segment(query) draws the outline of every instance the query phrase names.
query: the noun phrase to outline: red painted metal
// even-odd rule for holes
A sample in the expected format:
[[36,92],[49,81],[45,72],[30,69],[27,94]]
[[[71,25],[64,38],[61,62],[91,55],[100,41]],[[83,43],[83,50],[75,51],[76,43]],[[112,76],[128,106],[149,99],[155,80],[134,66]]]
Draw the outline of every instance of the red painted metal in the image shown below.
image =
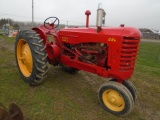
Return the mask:
[[48,58],[51,60],[57,58],[61,57],[60,56],[60,48],[56,45],[48,45],[46,49],[48,54]]
[[[66,28],[62,29],[56,33],[53,33],[42,28],[36,29],[34,28],[35,31],[40,34],[41,38],[43,39],[46,44],[46,49],[48,53],[48,59],[51,65],[59,65],[57,64],[62,63],[68,66],[93,73],[106,78],[114,78],[118,80],[118,82],[122,83],[124,79],[125,80],[129,79],[132,75],[133,74],[139,48],[140,40],[141,35],[139,30],[135,28],[122,26],[124,27],[102,27],[102,31],[98,32],[96,27],[89,28],[88,26],[89,22],[88,23],[89,18],[88,18],[86,24],[86,28]],[[55,36],[54,37],[55,42],[49,42],[46,38],[47,34]],[[90,11],[86,11],[86,15],[89,17]]]
[[43,29],[39,28],[33,28],[31,29],[37,32],[35,33],[38,33],[43,40],[43,43],[46,44],[47,40],[47,36],[45,31]]
[[[72,57],[68,55],[65,55],[62,53],[61,61],[68,66],[94,73],[106,78],[109,77],[118,79],[120,82],[124,80],[128,79],[132,76],[138,52],[140,40],[140,33],[138,29],[137,29],[129,27],[118,28],[120,27],[116,28],[102,28],[102,31],[99,33],[96,32],[96,28],[80,28],[74,29],[76,28],[68,29],[63,29],[59,31],[59,37],[63,42],[67,44],[76,45],[84,43],[99,43],[106,44],[108,47],[108,52],[106,55],[106,57],[101,56],[97,59],[103,58],[99,61],[103,66],[94,64],[89,62],[91,61],[83,60],[83,54],[81,57],[80,55],[75,53]],[[99,54],[98,53],[85,49],[85,53],[87,50],[88,54],[94,54]],[[63,41],[63,37],[67,37],[67,41]],[[84,52],[83,48],[80,52]],[[105,66],[105,62],[107,62],[107,66]],[[106,61],[103,59],[104,57]]]
[[89,15],[91,15],[91,13],[88,9],[85,13],[86,17],[86,27],[89,27]]

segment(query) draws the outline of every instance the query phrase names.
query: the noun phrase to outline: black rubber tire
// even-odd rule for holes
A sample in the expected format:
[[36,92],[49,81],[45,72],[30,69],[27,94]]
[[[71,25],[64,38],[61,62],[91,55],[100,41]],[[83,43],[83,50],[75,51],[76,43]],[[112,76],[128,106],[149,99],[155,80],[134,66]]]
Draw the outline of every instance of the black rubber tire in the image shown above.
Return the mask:
[[[16,38],[15,47],[15,51],[16,61],[20,74],[24,81],[30,84],[31,85],[37,85],[41,83],[45,78],[47,74],[48,70],[48,66],[47,53],[45,49],[47,47],[43,44],[43,40],[40,37],[35,31],[31,30],[21,30],[18,34]],[[32,55],[33,61],[33,68],[31,72],[31,75],[27,77],[25,76],[21,70],[19,65],[18,62],[17,54],[18,48],[18,44],[23,38],[28,44],[28,45],[30,49]]]
[[137,98],[137,92],[136,88],[131,81],[128,80],[124,80],[123,83],[123,85],[127,87],[131,93],[133,97],[134,101],[135,102]]
[[63,70],[68,73],[72,74],[76,74],[78,71],[78,69],[64,65],[63,63],[60,63],[60,65],[62,69]]
[[[123,83],[124,87],[125,85],[131,93],[133,97],[134,101],[135,102],[136,102],[137,96],[137,92],[136,88],[131,81],[127,80],[124,80]],[[117,82],[117,79],[114,78],[109,81],[112,81]]]
[[[102,84],[99,89],[98,96],[100,103],[105,110],[115,115],[120,116],[124,116],[130,113],[134,107],[134,101],[132,96],[130,92],[124,85],[117,82],[111,81],[108,82],[103,84]],[[119,94],[118,95],[122,97],[124,101],[124,104],[120,106],[117,107],[125,106],[120,110],[115,110],[111,109],[114,107],[112,104],[114,103],[112,103],[106,104],[104,100],[102,99],[104,99],[104,95],[106,94],[109,94],[110,91],[115,91]],[[112,99],[110,98],[105,98],[106,100],[108,102],[107,100],[110,99],[109,101]],[[110,106],[112,105],[113,106],[112,108]],[[115,105],[117,104],[116,102]],[[106,92],[107,90],[107,93]],[[112,98],[112,95],[111,96]]]

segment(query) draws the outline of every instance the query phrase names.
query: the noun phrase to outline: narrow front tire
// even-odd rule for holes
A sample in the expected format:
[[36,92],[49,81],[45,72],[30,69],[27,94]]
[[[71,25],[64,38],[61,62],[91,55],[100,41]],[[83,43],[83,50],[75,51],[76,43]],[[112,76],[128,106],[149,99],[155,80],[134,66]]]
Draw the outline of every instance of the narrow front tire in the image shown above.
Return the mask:
[[115,115],[119,116],[123,116],[129,114],[132,110],[134,106],[134,101],[132,96],[130,92],[124,85],[113,81],[108,81],[110,82],[104,83],[104,84],[100,86],[98,94],[98,96],[100,103],[105,110]]

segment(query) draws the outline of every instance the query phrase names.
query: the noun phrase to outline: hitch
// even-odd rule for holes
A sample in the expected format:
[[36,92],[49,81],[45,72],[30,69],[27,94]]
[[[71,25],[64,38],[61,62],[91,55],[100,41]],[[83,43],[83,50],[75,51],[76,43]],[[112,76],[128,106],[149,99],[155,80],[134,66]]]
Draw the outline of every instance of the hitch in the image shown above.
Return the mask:
[[6,108],[6,106],[5,108],[1,102],[0,105],[0,120],[23,120],[24,119],[23,114],[21,110],[18,106],[19,105],[14,104],[16,103],[12,103],[9,105],[9,109]]

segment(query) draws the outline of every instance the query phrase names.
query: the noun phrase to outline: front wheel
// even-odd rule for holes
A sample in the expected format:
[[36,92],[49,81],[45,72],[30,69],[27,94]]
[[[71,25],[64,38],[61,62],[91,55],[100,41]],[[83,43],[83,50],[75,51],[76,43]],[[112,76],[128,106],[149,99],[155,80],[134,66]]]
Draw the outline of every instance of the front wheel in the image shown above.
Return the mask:
[[40,35],[35,33],[37,32],[30,30],[23,30],[19,32],[16,39],[15,48],[16,62],[21,76],[24,80],[25,81],[31,85],[35,85],[39,84],[43,81],[46,76],[47,70],[48,72],[48,67],[47,54],[45,49],[45,45],[43,44],[43,40],[38,36]]
[[99,89],[98,97],[100,102],[100,103],[105,110],[113,114],[118,116],[122,116],[126,115],[130,113],[134,106],[134,101],[132,96],[129,90],[122,84],[116,82],[110,81],[102,85]]
[[124,80],[123,83],[124,87],[125,85],[131,93],[133,97],[134,101],[135,102],[137,98],[137,92],[136,88],[131,81],[127,80]]
[[[135,102],[137,98],[137,92],[136,88],[131,81],[127,80],[124,80],[122,84],[126,87],[127,87],[128,91],[129,90],[133,97],[134,101]],[[112,81],[117,82],[117,79],[113,79],[109,80]]]

